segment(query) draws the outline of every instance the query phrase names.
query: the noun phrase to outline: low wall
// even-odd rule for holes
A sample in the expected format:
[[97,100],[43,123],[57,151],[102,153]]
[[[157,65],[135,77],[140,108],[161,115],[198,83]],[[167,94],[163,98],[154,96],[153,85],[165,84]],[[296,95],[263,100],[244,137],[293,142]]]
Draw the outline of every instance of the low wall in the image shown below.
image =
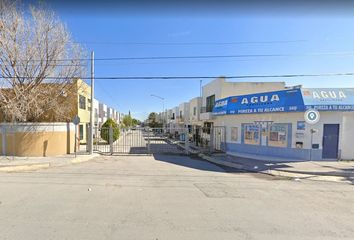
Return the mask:
[[227,152],[237,154],[236,153],[257,155],[265,157],[269,157],[270,161],[274,157],[288,158],[294,160],[310,160],[310,155],[312,160],[322,160],[322,149],[312,149],[312,151],[310,154],[310,149],[301,149],[285,147],[278,147],[266,146],[246,144],[230,143],[226,143]]
[[0,155],[15,156],[26,156],[30,157],[47,156],[51,156],[67,154],[74,152],[75,134],[75,126],[71,123],[18,123],[14,124],[10,123],[0,123]]

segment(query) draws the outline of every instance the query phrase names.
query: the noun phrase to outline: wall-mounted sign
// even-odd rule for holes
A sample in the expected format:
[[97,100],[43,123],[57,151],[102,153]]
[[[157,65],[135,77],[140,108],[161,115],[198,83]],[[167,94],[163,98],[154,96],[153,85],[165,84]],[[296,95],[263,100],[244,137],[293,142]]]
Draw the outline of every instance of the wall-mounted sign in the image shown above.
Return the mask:
[[345,89],[343,88],[330,88],[332,89],[324,88],[320,88],[316,89],[301,89],[304,102],[306,109],[315,109],[321,111],[354,111],[354,89],[350,88]]
[[78,125],[80,122],[80,117],[76,115],[73,119],[73,121],[74,125]]
[[236,114],[244,114],[261,113],[284,112],[291,112],[304,111],[304,106],[302,98],[300,89],[291,89],[293,90],[288,90],[269,92],[229,97],[217,101],[213,110],[213,115]]
[[305,122],[306,121],[297,121],[297,130],[305,130],[306,127]]
[[295,89],[269,92],[235,96],[233,96],[217,100],[213,109],[213,115],[239,114],[269,113],[278,112],[302,112],[310,109],[314,109],[320,111],[354,111],[354,88],[338,89],[340,88],[330,89],[318,88],[320,89]]
[[304,133],[302,132],[296,132],[296,138],[299,139],[304,139]]

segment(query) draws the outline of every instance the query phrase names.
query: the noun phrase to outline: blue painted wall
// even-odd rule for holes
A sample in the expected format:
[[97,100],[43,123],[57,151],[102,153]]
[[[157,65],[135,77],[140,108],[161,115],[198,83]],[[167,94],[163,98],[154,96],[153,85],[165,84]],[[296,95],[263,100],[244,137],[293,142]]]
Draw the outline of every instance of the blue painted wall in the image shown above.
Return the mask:
[[[292,148],[292,124],[287,122],[288,128],[287,147],[278,147],[268,146],[268,138],[267,136],[266,146],[262,146],[261,140],[259,145],[245,144],[244,141],[244,128],[247,123],[243,123],[241,126],[241,143],[234,143],[226,142],[226,150],[229,152],[249,154],[273,157],[279,157],[297,160],[310,160],[310,158],[313,160],[322,160],[322,149],[312,149],[312,158],[311,156],[310,149],[304,149]],[[261,139],[261,131],[259,135]]]
[[[248,144],[230,143],[226,143],[226,148],[228,152],[241,153],[249,154],[267,156],[272,157],[280,157],[297,160],[310,160],[310,149],[300,149],[288,147],[284,148],[285,147],[274,147],[270,146],[252,145]],[[322,160],[322,149],[312,149],[312,160]]]

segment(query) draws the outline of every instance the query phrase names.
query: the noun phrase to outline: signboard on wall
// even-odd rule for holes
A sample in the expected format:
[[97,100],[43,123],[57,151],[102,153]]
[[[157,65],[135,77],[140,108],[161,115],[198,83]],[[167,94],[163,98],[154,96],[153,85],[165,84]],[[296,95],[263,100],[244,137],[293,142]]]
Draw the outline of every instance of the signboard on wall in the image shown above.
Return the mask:
[[303,89],[301,90],[305,107],[307,109],[314,109],[320,111],[354,111],[354,88],[317,88],[315,89]]
[[287,90],[270,92],[253,94],[237,96],[230,97],[222,99],[216,101],[215,106],[213,110],[213,115],[236,114],[244,114],[261,113],[284,112],[293,112],[304,111],[304,106],[302,98],[300,89],[294,89],[290,90]]
[[306,128],[305,121],[297,121],[297,130],[305,130]]
[[317,89],[297,89],[285,90],[261,93],[227,97],[216,101],[213,111],[213,115],[244,114],[266,113],[281,112],[303,112],[309,109],[312,109],[320,111],[354,111],[354,88],[349,88],[343,89],[337,88],[331,89],[319,88]]

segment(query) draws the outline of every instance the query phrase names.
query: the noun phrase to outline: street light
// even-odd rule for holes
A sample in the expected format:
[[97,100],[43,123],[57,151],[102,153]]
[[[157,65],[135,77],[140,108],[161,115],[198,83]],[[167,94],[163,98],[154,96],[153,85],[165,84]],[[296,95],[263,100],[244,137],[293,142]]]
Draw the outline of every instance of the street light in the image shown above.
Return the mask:
[[[149,96],[154,97],[155,97],[161,100],[162,100],[163,108],[162,114],[165,115],[164,110],[165,112],[164,103],[165,98],[162,97],[157,95],[152,94]],[[163,127],[165,124],[165,117],[163,117],[162,119]]]

